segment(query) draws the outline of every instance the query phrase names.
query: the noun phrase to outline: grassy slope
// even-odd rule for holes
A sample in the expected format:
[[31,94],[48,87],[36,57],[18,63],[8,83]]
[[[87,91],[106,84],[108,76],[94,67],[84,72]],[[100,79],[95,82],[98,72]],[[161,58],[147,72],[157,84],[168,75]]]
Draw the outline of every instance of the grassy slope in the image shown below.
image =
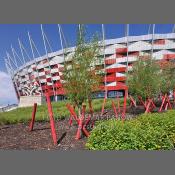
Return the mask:
[[[29,107],[25,108],[19,108],[12,111],[1,113],[0,114],[0,124],[12,124],[22,122],[28,122],[31,118],[32,111],[32,107]],[[53,110],[55,119],[57,119],[64,118],[69,116],[69,112],[66,107],[66,105],[67,101],[59,101],[61,102],[56,102],[52,103],[53,107]],[[36,121],[45,121],[49,120],[48,115],[47,106],[46,105],[38,106],[38,107],[36,115]],[[103,99],[97,99],[93,100],[93,105],[94,111],[101,111],[102,103],[103,103]],[[110,108],[111,108],[111,99],[108,99],[106,105],[105,109]],[[122,99],[120,100],[122,101]],[[122,104],[122,102],[120,103]]]

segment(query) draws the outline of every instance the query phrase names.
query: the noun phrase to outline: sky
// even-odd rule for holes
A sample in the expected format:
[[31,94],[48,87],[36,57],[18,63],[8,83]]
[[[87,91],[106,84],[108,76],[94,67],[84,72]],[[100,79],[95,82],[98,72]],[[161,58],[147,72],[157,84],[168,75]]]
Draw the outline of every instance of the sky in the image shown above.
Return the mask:
[[[41,33],[40,24],[0,24],[0,106],[8,104],[17,103],[17,100],[15,94],[14,89],[12,85],[10,76],[7,73],[4,62],[4,57],[6,57],[6,51],[11,54],[11,45],[12,45],[20,57],[20,51],[18,42],[18,38],[20,39],[26,49],[28,53],[32,58],[29,41],[28,39],[27,32],[29,32],[37,47],[41,55],[45,54],[43,42]],[[57,24],[44,24],[43,27],[44,31],[46,34],[51,45],[53,51],[56,51],[62,48],[61,47],[58,30]],[[105,24],[105,38],[108,39],[123,37],[125,34],[125,24]],[[70,46],[75,46],[76,40],[76,33],[78,24],[61,24],[62,29],[65,37]],[[139,35],[148,33],[149,24],[130,24],[129,31],[129,35]],[[156,24],[155,33],[165,33],[172,32],[173,26],[175,24]],[[89,36],[91,36],[97,32],[101,34],[101,24],[86,24],[86,29]]]

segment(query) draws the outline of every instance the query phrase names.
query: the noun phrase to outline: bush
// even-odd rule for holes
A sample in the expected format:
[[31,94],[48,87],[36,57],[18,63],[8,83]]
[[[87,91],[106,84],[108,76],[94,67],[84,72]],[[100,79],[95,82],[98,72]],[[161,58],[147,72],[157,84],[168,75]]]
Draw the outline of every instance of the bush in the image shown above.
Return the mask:
[[123,122],[118,120],[118,122],[114,119],[102,122],[99,122],[93,130],[86,144],[87,148],[93,150],[169,150],[174,149],[175,137],[175,111],[168,111],[167,113],[157,114],[158,113],[150,114],[144,114],[140,116],[136,119],[130,120]]

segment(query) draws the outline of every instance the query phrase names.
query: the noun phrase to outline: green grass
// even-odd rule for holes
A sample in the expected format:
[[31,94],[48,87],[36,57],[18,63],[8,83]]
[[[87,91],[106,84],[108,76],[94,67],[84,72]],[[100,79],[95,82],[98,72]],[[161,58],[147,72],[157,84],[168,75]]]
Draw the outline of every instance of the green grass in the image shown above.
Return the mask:
[[[25,108],[18,108],[12,111],[1,113],[0,114],[0,125],[3,124],[13,124],[22,122],[25,123],[31,120],[32,108],[33,107],[27,107]],[[55,119],[59,119],[67,117],[69,117],[69,112],[66,107],[66,103],[68,103],[68,101],[60,101],[58,102],[54,102],[52,103],[54,116]],[[40,105],[42,106],[38,106],[36,116],[36,121],[48,121],[49,119],[48,115],[47,106],[45,105]],[[95,112],[100,111],[101,111],[103,100],[104,99],[97,99],[93,100],[93,108]],[[106,104],[105,109],[107,109],[111,108],[111,99],[108,99]],[[123,100],[124,99],[121,99],[121,105]],[[88,106],[87,104],[87,109],[89,112]]]

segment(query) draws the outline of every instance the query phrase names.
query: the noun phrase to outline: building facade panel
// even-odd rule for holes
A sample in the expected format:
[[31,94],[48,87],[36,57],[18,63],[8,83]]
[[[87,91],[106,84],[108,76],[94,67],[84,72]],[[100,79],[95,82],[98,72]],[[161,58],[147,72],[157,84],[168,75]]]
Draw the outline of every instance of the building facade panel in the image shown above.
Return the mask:
[[[114,39],[105,40],[105,52],[104,52],[102,44],[98,46],[101,47],[101,57],[105,53],[105,59],[95,64],[102,69],[105,67],[106,76],[103,80],[103,84],[101,90],[102,94],[106,88],[109,92],[110,97],[118,91],[121,93],[120,88],[125,86],[126,76],[125,74],[128,69],[128,71],[132,70],[132,64],[139,58],[137,57],[147,55],[152,52],[153,57],[157,60],[171,60],[175,59],[175,36],[174,32],[169,34],[155,34],[153,39],[151,35],[133,36],[129,36],[128,39],[129,43],[127,48],[126,37]],[[69,52],[66,58],[63,57],[63,53],[61,50],[56,52],[50,53],[48,54],[49,58],[45,56],[37,58],[34,60],[27,63],[16,70],[12,78],[14,83],[15,90],[18,97],[23,96],[37,95],[41,95],[47,93],[51,95],[59,96],[65,95],[62,85],[64,81],[63,75],[64,65],[64,61],[71,61],[74,53],[75,47],[65,49]],[[104,95],[96,95],[101,97]],[[127,66],[127,60],[128,62],[128,67]]]

